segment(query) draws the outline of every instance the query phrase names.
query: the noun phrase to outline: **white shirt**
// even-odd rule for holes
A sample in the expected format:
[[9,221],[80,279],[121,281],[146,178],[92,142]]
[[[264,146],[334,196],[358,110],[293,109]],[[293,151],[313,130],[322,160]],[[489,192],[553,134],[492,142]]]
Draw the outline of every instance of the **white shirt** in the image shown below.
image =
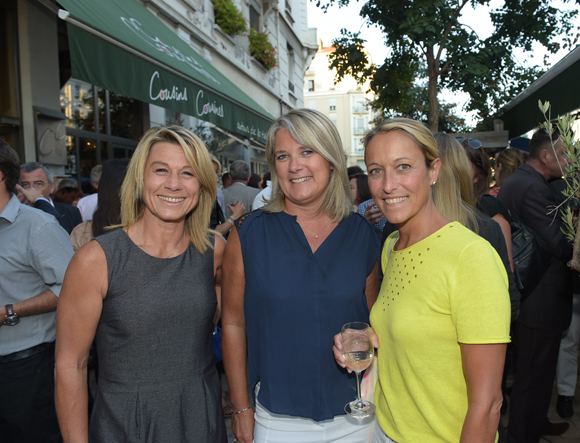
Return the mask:
[[258,193],[254,200],[252,207],[252,211],[260,208],[266,205],[269,201],[271,197],[272,189],[271,185],[271,181],[267,181],[267,187]]
[[98,201],[98,192],[93,194],[89,195],[80,199],[77,206],[81,214],[83,222],[85,222],[93,219],[93,215],[96,209]]

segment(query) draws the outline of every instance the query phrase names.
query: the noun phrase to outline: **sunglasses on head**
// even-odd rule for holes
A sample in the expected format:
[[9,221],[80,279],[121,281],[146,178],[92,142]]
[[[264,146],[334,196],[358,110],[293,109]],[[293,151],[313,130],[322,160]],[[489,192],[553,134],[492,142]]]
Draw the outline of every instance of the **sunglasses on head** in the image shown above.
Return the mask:
[[460,137],[456,139],[464,146],[468,145],[475,149],[478,149],[482,147],[482,143],[479,140],[475,139],[467,139],[463,137]]

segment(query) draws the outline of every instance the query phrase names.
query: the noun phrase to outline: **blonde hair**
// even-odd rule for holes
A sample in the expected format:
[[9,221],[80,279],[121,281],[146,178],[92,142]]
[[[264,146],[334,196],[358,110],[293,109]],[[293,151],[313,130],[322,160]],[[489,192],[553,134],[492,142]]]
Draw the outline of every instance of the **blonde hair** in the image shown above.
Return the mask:
[[285,197],[279,186],[276,167],[276,157],[275,152],[276,136],[281,129],[286,129],[295,141],[318,153],[333,166],[328,185],[319,211],[331,216],[334,221],[339,221],[349,216],[352,211],[352,200],[347,173],[346,160],[340,136],[336,127],[325,115],[317,111],[309,109],[298,109],[291,111],[277,119],[269,129],[266,147],[266,155],[269,168],[271,172],[272,196],[268,204],[262,208],[265,212],[274,213],[283,211]]
[[386,133],[393,131],[399,131],[403,132],[412,139],[422,152],[425,158],[426,166],[431,168],[435,159],[439,157],[437,145],[429,128],[421,122],[402,117],[385,119],[372,130],[366,134],[363,140],[363,144],[365,149],[365,162],[366,160],[366,149],[369,143],[377,134]]
[[170,125],[171,126],[152,127],[142,137],[132,157],[128,167],[127,174],[121,188],[121,224],[113,227],[120,227],[127,228],[134,225],[143,217],[145,206],[143,199],[144,177],[145,167],[152,149],[156,143],[168,143],[181,147],[187,160],[200,184],[200,193],[198,203],[194,209],[186,216],[185,225],[185,230],[194,247],[201,253],[213,247],[208,235],[213,232],[209,230],[210,217],[213,205],[216,198],[217,187],[211,157],[203,142],[192,132],[180,126]]
[[[525,162],[525,158],[523,152],[515,148],[508,148],[498,154],[496,158],[496,175],[495,173],[496,186],[500,186],[519,166]],[[501,170],[498,171],[498,165],[501,164]]]
[[452,136],[437,132],[434,137],[438,147],[441,163],[438,180],[433,189],[433,196],[436,207],[443,216],[453,221],[457,221],[478,234],[479,230],[478,216],[475,207],[474,191],[471,176],[469,159],[462,145]]

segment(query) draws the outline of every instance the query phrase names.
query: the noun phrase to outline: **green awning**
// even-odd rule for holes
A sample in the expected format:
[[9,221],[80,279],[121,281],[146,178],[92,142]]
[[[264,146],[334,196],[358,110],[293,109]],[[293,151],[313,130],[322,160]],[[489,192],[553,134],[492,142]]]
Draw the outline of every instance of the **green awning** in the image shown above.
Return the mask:
[[73,77],[129,97],[170,109],[207,121],[227,130],[264,141],[273,117],[209,63],[146,8],[134,0],[57,0],[74,19],[66,18],[66,14],[58,14],[67,21]]
[[505,130],[509,130],[510,139],[517,137],[539,126],[545,119],[538,106],[538,100],[551,102],[551,116],[554,118],[580,108],[580,97],[578,93],[578,78],[580,78],[580,46],[572,51],[549,70],[519,95],[506,105],[499,117],[504,123]]

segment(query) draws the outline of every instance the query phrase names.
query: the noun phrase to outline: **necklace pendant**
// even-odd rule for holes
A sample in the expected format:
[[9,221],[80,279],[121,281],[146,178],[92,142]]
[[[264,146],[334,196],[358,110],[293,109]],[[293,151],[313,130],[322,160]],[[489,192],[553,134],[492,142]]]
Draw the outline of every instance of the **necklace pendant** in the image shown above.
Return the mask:
[[318,238],[318,234],[315,234],[315,238]]

